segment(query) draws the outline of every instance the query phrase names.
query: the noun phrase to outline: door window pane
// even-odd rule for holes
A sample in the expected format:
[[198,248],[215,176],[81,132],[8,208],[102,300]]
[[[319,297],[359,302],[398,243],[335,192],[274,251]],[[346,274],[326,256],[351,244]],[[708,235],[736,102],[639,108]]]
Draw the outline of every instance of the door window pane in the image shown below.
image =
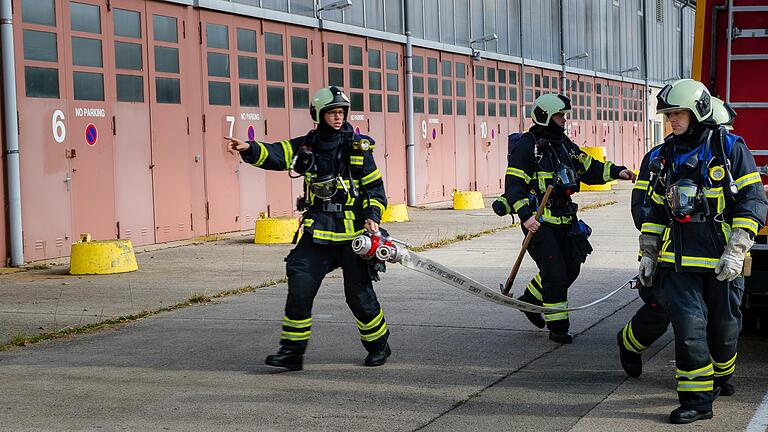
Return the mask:
[[516,104],[511,104],[510,103],[509,108],[510,117],[517,117],[518,115],[518,109]]
[[487,98],[490,99],[496,99],[496,86],[492,85],[488,85],[487,90]]
[[179,67],[178,48],[173,48],[157,46],[154,47],[155,61],[155,72],[179,73]]
[[238,74],[239,78],[244,79],[258,79],[258,73],[257,58],[253,57],[243,56],[238,56]]
[[451,77],[452,75],[452,65],[450,61],[443,61],[441,65],[442,71],[442,75],[445,77]]
[[22,0],[22,21],[25,23],[52,26],[56,26],[55,11],[55,5],[54,0]]
[[293,104],[293,109],[309,108],[309,90],[306,88],[292,88]]
[[412,60],[412,64],[413,72],[418,73],[423,73],[423,57],[419,56],[413,56]]
[[399,111],[399,96],[397,95],[387,95],[387,112],[394,113],[400,112]]
[[284,87],[274,86],[267,86],[267,103],[268,107],[275,108],[285,108],[285,91]]
[[70,7],[71,29],[77,31],[100,34],[101,33],[100,18],[100,10],[99,6],[94,5],[71,2]]
[[489,102],[488,105],[488,116],[496,116],[496,103],[493,103]]
[[373,49],[369,49],[368,54],[368,66],[371,68],[381,68],[381,51],[379,50]]
[[510,70],[509,73],[509,84],[514,85],[518,84],[517,83],[517,71],[515,70]]
[[428,113],[431,114],[439,114],[439,109],[438,111],[439,104],[439,100],[436,98],[429,98],[428,101]]
[[483,101],[480,101],[476,102],[476,115],[480,116],[484,116],[485,114],[485,104]]
[[413,106],[415,114],[416,113],[424,113],[424,98],[422,97],[414,97],[413,102]]
[[414,75],[413,80],[413,88],[415,93],[424,93],[424,78],[420,77],[415,77]]
[[349,46],[348,50],[349,52],[349,65],[362,66],[363,64],[363,55],[362,48],[354,46]]
[[24,60],[31,60],[57,62],[58,58],[57,53],[56,34],[54,33],[29,30],[23,30],[23,38]]
[[59,98],[59,93],[58,70],[50,68],[27,67],[25,69],[25,93],[27,97],[48,98]]
[[438,63],[436,58],[427,57],[427,63],[428,67],[427,70],[428,74],[436,75],[438,72]]
[[364,111],[364,94],[360,93],[352,92],[350,95],[350,111]]
[[466,114],[466,101],[461,99],[460,99],[456,101],[456,114],[461,116],[465,116]]
[[465,68],[466,67],[464,63],[457,62],[455,65],[455,74],[456,78],[462,79],[465,78],[466,73]]
[[259,107],[258,96],[259,92],[258,90],[258,86],[254,84],[239,84],[239,95],[240,105],[246,107]]
[[505,84],[506,82],[507,75],[505,70],[501,69],[499,69],[498,72],[498,82],[501,84]]
[[399,74],[389,73],[387,75],[387,91],[391,91],[395,92],[399,91]]
[[231,105],[231,99],[230,84],[227,82],[223,82],[209,81],[208,83],[209,105]]
[[117,100],[121,102],[144,102],[143,80],[143,76],[117,74],[116,79]]
[[451,80],[442,80],[442,95],[445,96],[452,96],[452,89],[453,85]]
[[443,99],[442,102],[442,114],[445,115],[451,115],[453,114],[452,109],[452,100],[450,99]]
[[266,59],[266,79],[269,81],[284,82],[284,76],[283,61],[279,60]]
[[159,103],[181,104],[180,89],[180,80],[175,78],[156,78],[156,96],[158,104]]
[[224,54],[212,52],[208,52],[207,56],[208,76],[225,77],[230,77],[229,54]]
[[308,58],[307,39],[295,36],[291,36],[291,56],[295,58],[299,58],[306,59]]
[[177,24],[177,18],[158,15],[153,15],[153,26],[154,40],[158,41],[171,42],[175,43],[178,41]]
[[308,84],[308,64],[304,63],[294,62],[292,64],[292,82],[295,83]]
[[484,81],[485,79],[485,70],[483,66],[475,66],[475,79],[480,81]]
[[73,72],[74,94],[74,98],[77,100],[81,100],[104,101],[103,74],[99,73],[81,72]]
[[389,70],[397,71],[399,69],[398,54],[399,53],[393,52],[386,52],[386,68]]
[[73,37],[72,40],[72,50],[73,64],[79,66],[102,67],[103,63],[101,44],[101,41],[96,39]]
[[142,70],[143,68],[142,53],[141,44],[122,42],[115,41],[115,62],[117,69]]
[[267,54],[281,56],[283,55],[282,35],[274,33],[265,33],[265,50]]
[[381,112],[383,111],[382,106],[382,95],[380,94],[369,94],[369,110],[372,112]]
[[252,30],[237,28],[237,49],[241,51],[252,52],[257,52],[256,32]]
[[381,74],[382,73],[378,72],[369,71],[369,89],[372,90],[381,90],[382,88],[382,79]]
[[466,85],[464,81],[457,81],[456,84],[456,96],[459,97],[466,97]]
[[329,85],[333,86],[344,87],[344,71],[342,68],[328,67],[328,79]]
[[364,88],[363,75],[363,70],[351,69],[349,71],[350,83],[350,87],[360,89]]
[[224,25],[210,23],[206,23],[206,39],[207,47],[213,48],[229,49],[228,31],[228,27]]
[[433,95],[437,95],[438,93],[438,79],[436,78],[428,78],[428,94]]
[[339,44],[327,43],[328,55],[328,63],[344,64],[343,56],[344,58],[343,46]]
[[491,67],[488,67],[487,70],[487,81],[490,82],[495,82],[496,78],[496,69]]
[[476,84],[475,92],[475,96],[478,98],[484,98],[485,96],[485,85],[483,84]]
[[114,9],[114,14],[113,18],[114,24],[114,31],[116,36],[119,36],[135,38],[141,38],[141,16],[139,12],[121,9]]

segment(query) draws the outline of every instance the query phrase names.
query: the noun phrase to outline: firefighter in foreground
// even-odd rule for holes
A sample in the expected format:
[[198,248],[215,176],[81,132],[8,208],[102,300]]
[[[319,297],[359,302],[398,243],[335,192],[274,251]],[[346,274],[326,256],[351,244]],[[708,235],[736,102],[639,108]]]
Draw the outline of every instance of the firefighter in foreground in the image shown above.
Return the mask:
[[680,406],[671,413],[669,419],[671,423],[688,423],[713,417],[712,405],[716,388],[723,388],[735,370],[741,314],[739,308],[743,291],[742,268],[754,237],[763,225],[768,205],[753,157],[741,138],[713,125],[711,97],[704,84],[685,78],[664,87],[658,96],[657,112],[666,114],[674,133],[649,153],[641,170],[650,172],[647,194],[648,210],[642,214],[640,245],[642,252],[639,268],[640,281],[646,286],[658,285],[660,300],[668,314],[675,333],[677,391]]
[[230,149],[239,152],[245,162],[267,170],[291,170],[304,177],[304,196],[297,201],[298,210],[303,211],[302,224],[304,235],[285,259],[288,282],[288,290],[279,351],[264,360],[267,365],[296,370],[302,370],[303,358],[312,330],[312,303],[326,274],[341,266],[346,300],[355,318],[362,343],[368,353],[364,363],[367,367],[384,365],[391,352],[388,342],[389,331],[371,281],[377,279],[380,262],[364,260],[353,252],[350,243],[365,230],[376,233],[387,202],[383,182],[373,156],[374,140],[364,135],[357,135],[347,120],[350,104],[346,95],[336,87],[327,87],[318,91],[311,100],[310,115],[318,127],[304,136],[271,144],[227,138]]
[[[608,161],[604,163],[593,159],[565,136],[566,115],[571,109],[571,102],[565,95],[545,94],[536,99],[531,114],[533,125],[528,132],[512,139],[505,179],[505,193],[493,203],[493,210],[500,216],[516,212],[522,222],[524,234],[534,232],[528,251],[538,266],[539,272],[531,281],[519,299],[533,304],[562,309],[568,308],[567,291],[578,276],[581,266],[592,249],[587,239],[592,230],[577,218],[577,204],[572,201],[571,195],[579,190],[579,183],[604,184],[615,179],[634,180],[635,175],[632,171]],[[568,312],[543,314],[525,313],[526,317],[538,328],[548,327],[550,340],[560,343],[572,343],[573,339],[568,332],[570,326]],[[535,215],[548,185],[554,185],[554,190],[542,214],[542,220],[536,220]]]
[[[639,377],[642,373],[642,353],[646,350],[667,331],[670,322],[668,314],[660,300],[659,285],[657,280],[649,286],[640,285],[639,294],[644,303],[620,331],[617,336],[621,364],[626,374],[632,377]],[[663,145],[659,145],[646,154],[642,162],[637,181],[632,191],[631,206],[633,220],[637,229],[641,230],[644,217],[649,213],[651,197],[647,195],[648,189],[651,179],[651,173],[649,155],[656,153]],[[718,98],[712,97],[713,116],[707,121],[731,130],[736,114],[730,106]],[[736,390],[730,382],[722,382],[716,389],[720,396],[732,396]],[[742,283],[744,278],[738,278],[733,281],[734,284]]]

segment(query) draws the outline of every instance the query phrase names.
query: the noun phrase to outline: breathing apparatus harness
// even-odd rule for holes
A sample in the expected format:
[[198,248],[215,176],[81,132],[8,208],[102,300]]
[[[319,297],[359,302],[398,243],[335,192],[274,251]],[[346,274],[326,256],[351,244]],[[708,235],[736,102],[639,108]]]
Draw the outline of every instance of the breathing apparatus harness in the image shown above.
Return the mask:
[[546,155],[551,167],[555,167],[553,171],[553,184],[555,193],[560,196],[565,196],[565,198],[550,198],[546,205],[548,207],[563,207],[565,215],[575,214],[579,206],[568,198],[573,194],[579,191],[579,184],[578,173],[574,166],[573,161],[578,160],[578,156],[562,142],[557,143],[567,156],[565,161],[561,160],[558,150],[551,141],[544,139],[537,139],[534,148],[534,157],[539,168],[541,168],[541,163]]

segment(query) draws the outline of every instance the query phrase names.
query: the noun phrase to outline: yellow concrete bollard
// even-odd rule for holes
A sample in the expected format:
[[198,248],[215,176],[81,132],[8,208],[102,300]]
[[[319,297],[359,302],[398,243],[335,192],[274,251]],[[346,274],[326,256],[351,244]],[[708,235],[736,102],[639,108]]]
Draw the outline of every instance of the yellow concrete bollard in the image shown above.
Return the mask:
[[409,218],[406,204],[388,204],[387,208],[382,217],[382,222],[408,222]]
[[482,194],[477,191],[468,191],[464,192],[456,191],[453,195],[453,208],[457,210],[465,210],[484,209],[484,204]]
[[127,240],[114,240],[92,241],[90,234],[81,234],[80,240],[71,246],[70,268],[69,273],[73,275],[89,275],[122,273],[136,271],[138,267],[131,241]]
[[297,231],[299,222],[297,218],[289,217],[280,217],[270,218],[262,214],[260,219],[255,220],[254,244],[278,244],[291,243],[295,232]]
[[[597,160],[601,162],[605,162],[606,158],[605,147],[599,146],[592,147],[581,147],[581,149],[595,160]],[[611,191],[611,183],[606,184],[602,185],[588,185],[581,182],[580,191]]]

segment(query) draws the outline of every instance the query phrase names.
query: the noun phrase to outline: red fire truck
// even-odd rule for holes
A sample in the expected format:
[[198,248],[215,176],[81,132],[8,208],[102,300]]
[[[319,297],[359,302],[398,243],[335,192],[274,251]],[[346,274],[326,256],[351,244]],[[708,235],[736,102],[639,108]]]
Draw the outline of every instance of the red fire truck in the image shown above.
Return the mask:
[[[738,114],[734,124],[734,133],[743,137],[751,150],[763,177],[763,183],[768,185],[768,85],[765,80],[768,75],[768,0],[697,0],[692,77],[706,84],[714,95],[731,104]],[[746,289],[743,303],[745,313],[744,326],[749,329],[759,328],[768,332],[768,245],[766,241],[767,229],[762,229],[751,252],[753,260],[751,277],[746,278]]]

